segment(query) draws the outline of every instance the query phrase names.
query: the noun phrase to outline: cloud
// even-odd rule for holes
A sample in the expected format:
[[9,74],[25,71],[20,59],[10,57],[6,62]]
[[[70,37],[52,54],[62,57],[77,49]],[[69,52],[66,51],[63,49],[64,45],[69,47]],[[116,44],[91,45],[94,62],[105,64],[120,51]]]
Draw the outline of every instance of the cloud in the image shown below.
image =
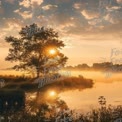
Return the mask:
[[21,26],[25,25],[24,24],[23,25],[24,21],[20,19],[14,18],[7,18],[9,19],[5,18],[4,19],[5,24],[8,23],[12,24],[13,23],[21,27]]
[[91,25],[95,27],[96,26],[99,24],[99,26],[102,21],[102,18],[101,20],[99,19],[92,19],[94,20],[90,20],[88,21],[89,25]]
[[118,23],[120,20],[121,22],[122,17],[121,13],[122,14],[121,8],[119,7],[112,7],[112,8],[107,11],[109,11],[104,17],[105,20],[113,24]]
[[72,6],[76,9],[80,9],[81,8],[81,4],[80,3],[76,3]]
[[11,36],[9,35],[14,36],[18,36],[18,32],[19,32],[22,26],[24,26],[23,21],[22,21],[18,19],[12,18],[8,18],[10,19],[3,18],[4,24],[3,22],[3,27],[1,28],[0,39],[0,47],[10,47],[8,46],[10,45],[5,42],[5,37],[7,36]]
[[108,13],[110,14],[108,14],[103,18],[113,24],[118,23],[118,18],[117,20],[116,15],[112,14]]
[[40,6],[43,2],[43,0],[31,0],[31,4],[33,7],[36,6]]
[[26,8],[40,6],[43,2],[43,0],[24,0],[20,2],[19,1],[19,5],[25,7]]
[[15,0],[4,0],[7,2],[11,4],[14,4]]
[[109,11],[112,11],[121,10],[121,7],[119,6],[115,6],[111,7],[107,7],[105,8]]
[[57,5],[53,5],[49,4],[50,5],[43,6],[42,9],[45,10],[49,10],[54,9],[58,7]]
[[[20,19],[24,22],[25,26],[27,24],[32,24],[32,22],[34,22],[41,26],[51,27],[58,31],[62,37],[64,36],[66,37],[67,35],[71,35],[74,40],[74,36],[79,37],[81,36],[88,40],[93,37],[97,39],[99,34],[100,38],[102,34],[106,32],[109,38],[110,33],[108,32],[116,33],[116,35],[120,36],[118,32],[117,27],[115,27],[115,24],[119,23],[121,21],[122,17],[122,8],[120,4],[116,4],[115,0],[112,0],[111,5],[107,1],[104,5],[104,8],[103,6],[99,6],[100,2],[100,0],[75,0],[77,1],[69,0],[23,0],[16,2],[18,0],[6,0],[12,3],[14,3],[14,5],[12,5],[8,4],[9,7],[3,6],[8,3],[6,3],[2,6],[0,7],[5,9],[6,10],[0,9],[0,13],[6,18],[13,18]],[[117,0],[118,3],[121,3],[121,0]],[[7,27],[10,29],[13,27],[9,26]],[[1,22],[1,26],[5,22]],[[100,7],[101,11],[97,8]],[[6,1],[2,1],[3,4]],[[111,27],[114,30],[110,30]]]
[[122,0],[117,0],[118,3],[122,4]]
[[16,27],[16,30],[14,31],[20,30],[20,26],[18,24],[10,22],[7,23],[7,28],[3,28],[4,33],[5,32],[9,32],[12,31],[15,32],[13,31]]
[[0,35],[0,47],[4,47],[5,46],[4,39],[4,38],[6,34],[6,32],[1,32]]
[[91,19],[98,18],[99,17],[99,13],[96,11],[87,10],[83,10],[82,12],[81,10],[81,14],[87,19]]
[[3,14],[4,13],[4,9],[2,7],[2,2],[0,0],[0,14]]
[[28,19],[32,18],[32,14],[33,15],[31,11],[23,11],[22,13],[21,9],[18,9],[13,12],[20,14],[19,15],[23,17],[23,19]]
[[51,0],[55,2],[54,3],[58,4],[65,3],[63,4],[68,3],[72,2],[72,0],[71,0]]
[[[102,29],[102,33],[111,34],[112,35],[116,34],[116,36],[117,36],[122,33],[122,21],[119,22],[114,24],[110,24],[109,26],[105,26],[103,30]],[[116,37],[115,36],[115,38],[116,38]]]
[[20,2],[19,3],[20,6],[25,6],[23,7],[29,8],[31,5],[30,0],[24,0]]
[[0,6],[0,14],[3,14],[4,13],[4,9]]
[[5,24],[6,22],[5,28],[4,26],[1,30],[3,34],[2,37],[2,39],[5,39],[6,36],[14,35],[18,36],[18,32],[19,32],[22,26],[21,24],[23,23],[18,20],[14,19],[8,19],[4,21],[6,21]]

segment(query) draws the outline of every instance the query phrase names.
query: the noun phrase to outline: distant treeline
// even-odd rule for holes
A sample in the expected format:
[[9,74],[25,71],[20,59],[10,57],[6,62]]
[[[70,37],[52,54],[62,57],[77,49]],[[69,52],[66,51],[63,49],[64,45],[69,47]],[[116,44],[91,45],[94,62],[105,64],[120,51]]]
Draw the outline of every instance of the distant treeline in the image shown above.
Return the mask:
[[118,72],[122,72],[122,64],[114,64],[111,62],[105,62],[101,63],[93,63],[92,67],[91,65],[90,67],[89,65],[85,63],[76,65],[77,66],[68,66],[63,69],[70,70],[90,70],[103,71],[104,69],[104,71],[108,70],[106,71]]
[[0,80],[3,79],[4,79],[5,82],[14,82],[12,81],[16,82],[27,81],[32,79],[32,78],[28,76],[25,76],[21,75],[23,76],[19,75],[21,76],[13,75],[0,75]]

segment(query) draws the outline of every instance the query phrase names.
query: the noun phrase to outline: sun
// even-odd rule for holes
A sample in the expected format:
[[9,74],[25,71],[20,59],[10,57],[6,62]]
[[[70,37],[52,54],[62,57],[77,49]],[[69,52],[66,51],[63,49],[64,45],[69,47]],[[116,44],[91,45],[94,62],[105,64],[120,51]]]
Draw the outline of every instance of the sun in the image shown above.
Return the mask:
[[53,55],[56,54],[56,50],[54,49],[50,49],[49,52],[49,54]]
[[52,91],[48,94],[53,97],[54,96],[56,95],[56,92],[54,91]]

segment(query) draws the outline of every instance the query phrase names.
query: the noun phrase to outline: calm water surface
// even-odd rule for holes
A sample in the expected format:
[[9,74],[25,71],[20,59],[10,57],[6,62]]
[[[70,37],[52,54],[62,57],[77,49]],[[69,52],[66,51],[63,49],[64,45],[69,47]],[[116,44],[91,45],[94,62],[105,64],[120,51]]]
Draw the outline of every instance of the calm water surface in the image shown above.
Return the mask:
[[68,104],[71,109],[81,109],[86,110],[97,107],[98,105],[98,97],[102,95],[105,96],[106,100],[107,100],[107,104],[118,105],[122,105],[122,74],[120,73],[109,73],[105,72],[81,71],[72,71],[71,74],[72,76],[76,76],[81,75],[87,78],[89,78],[93,79],[94,83],[94,87],[89,89],[81,90],[83,91],[77,91],[79,90],[65,92],[60,94],[61,99],[65,100],[67,104]]

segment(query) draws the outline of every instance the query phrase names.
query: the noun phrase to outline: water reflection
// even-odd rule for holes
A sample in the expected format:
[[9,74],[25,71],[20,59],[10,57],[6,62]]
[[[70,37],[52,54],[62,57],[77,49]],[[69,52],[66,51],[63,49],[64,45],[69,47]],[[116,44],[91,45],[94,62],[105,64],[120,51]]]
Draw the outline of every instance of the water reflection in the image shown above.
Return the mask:
[[106,97],[107,101],[107,104],[118,105],[122,105],[122,77],[121,73],[115,73],[110,76],[112,77],[106,77],[104,73],[100,72],[82,71],[73,71],[70,73],[74,76],[83,75],[84,77],[93,79],[95,83],[94,87],[90,89],[86,89],[82,91],[71,91],[65,92],[60,94],[61,99],[65,100],[69,106],[70,108],[75,109],[81,109],[86,110],[96,107],[98,104],[98,97],[102,95]]

